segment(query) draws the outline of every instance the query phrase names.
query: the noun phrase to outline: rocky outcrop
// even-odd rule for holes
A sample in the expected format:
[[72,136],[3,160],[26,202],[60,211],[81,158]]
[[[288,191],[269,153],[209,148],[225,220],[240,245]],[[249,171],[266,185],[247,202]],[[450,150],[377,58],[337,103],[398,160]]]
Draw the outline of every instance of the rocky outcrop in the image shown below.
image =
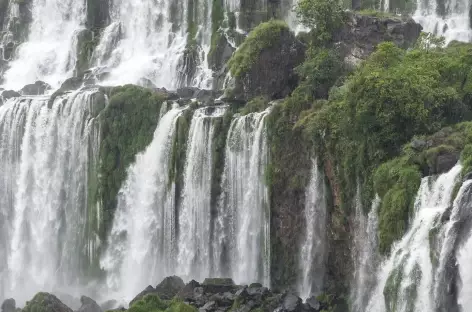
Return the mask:
[[100,306],[92,299],[88,297],[84,296],[82,296],[80,300],[82,305],[81,306],[77,312],[103,312]]
[[185,285],[183,281],[180,277],[176,276],[169,276],[171,277],[166,277],[161,283],[157,285],[155,289],[155,293],[162,299],[169,300],[173,298],[179,291],[183,289]]
[[[294,69],[304,61],[306,46],[296,38],[295,34],[286,26],[281,25],[276,22],[268,22],[267,25],[262,25],[258,26],[245,42],[233,57],[230,61],[231,71],[236,80],[233,96],[236,99],[240,99],[247,101],[258,96],[264,96],[271,100],[283,98],[289,95],[296,87],[298,83],[298,77]],[[251,46],[256,44],[257,40],[265,43],[264,47],[259,46],[260,50],[257,51]]]
[[16,310],[16,304],[15,300],[10,298],[11,299],[7,299],[2,303],[1,308],[1,312],[15,312]]
[[43,95],[46,91],[51,89],[50,85],[42,81],[37,81],[33,84],[29,84],[23,87],[20,91],[21,95],[27,96],[38,95]]
[[42,292],[37,294],[36,294],[32,300],[27,302],[26,307],[21,311],[26,312],[35,312],[39,311],[56,312],[72,312],[74,311],[60,301],[57,297],[51,294]]
[[379,43],[386,41],[390,41],[403,48],[409,48],[415,43],[421,33],[422,27],[411,18],[391,17],[378,17],[363,15],[355,13],[348,13],[347,22],[340,32],[336,33],[334,39],[344,59],[346,64],[354,66],[368,57]]

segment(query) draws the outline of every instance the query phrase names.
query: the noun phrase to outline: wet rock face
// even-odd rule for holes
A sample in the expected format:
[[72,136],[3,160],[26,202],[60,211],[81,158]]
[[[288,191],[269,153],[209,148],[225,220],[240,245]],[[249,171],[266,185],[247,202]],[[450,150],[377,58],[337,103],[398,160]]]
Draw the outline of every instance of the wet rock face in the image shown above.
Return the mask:
[[163,299],[168,300],[172,299],[175,295],[185,287],[185,285],[183,281],[180,277],[176,276],[169,276],[171,277],[166,277],[160,284],[156,286],[156,292],[162,300]]
[[288,30],[281,31],[278,43],[261,51],[257,59],[248,71],[240,77],[236,79],[236,85],[235,92],[239,94],[242,90],[242,100],[247,101],[258,96],[264,96],[271,100],[280,99],[289,95],[296,87],[298,83],[298,76],[295,72],[295,68],[303,62],[306,48],[304,44],[295,37],[294,33]]
[[382,18],[351,13],[348,13],[348,21],[341,31],[335,34],[334,38],[347,64],[353,66],[357,65],[360,61],[366,59],[374,50],[377,45],[384,41],[390,41],[403,48],[409,48],[415,43],[421,33],[422,27],[411,18],[404,19],[400,18]]

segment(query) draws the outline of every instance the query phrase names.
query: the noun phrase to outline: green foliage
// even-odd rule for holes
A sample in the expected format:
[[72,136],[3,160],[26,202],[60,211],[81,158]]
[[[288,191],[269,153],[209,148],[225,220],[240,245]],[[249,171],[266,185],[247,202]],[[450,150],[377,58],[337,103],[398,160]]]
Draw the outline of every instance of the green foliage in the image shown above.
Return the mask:
[[44,292],[40,292],[35,295],[31,301],[27,301],[25,306],[22,311],[27,312],[49,312],[48,309],[47,304],[45,301],[46,297],[50,294]]
[[105,213],[105,227],[111,221],[116,204],[116,198],[120,187],[126,176],[126,169],[135,160],[135,155],[149,145],[158,122],[160,107],[164,99],[163,95],[137,86],[127,85],[127,86],[112,88],[109,94],[109,103],[100,115],[101,135],[99,179],[99,198]]
[[433,34],[431,33],[421,32],[420,36],[417,41],[414,48],[426,51],[430,51],[431,50],[444,48],[445,44],[445,38],[441,36],[442,37],[437,37]]
[[148,294],[141,299],[137,301],[129,308],[128,312],[194,312],[199,311],[195,308],[179,300],[175,299],[170,301],[166,301],[162,300],[156,295]]
[[299,88],[303,89],[303,92],[307,95],[317,99],[322,98],[327,98],[330,88],[334,85],[336,81],[343,73],[343,64],[337,52],[334,49],[318,48],[311,46],[307,51],[305,60],[296,70],[298,74],[302,79]]
[[254,98],[250,101],[241,109],[241,113],[242,115],[246,115],[250,113],[259,112],[263,111],[268,107],[269,101],[266,97],[262,96],[261,96]]
[[339,0],[300,0],[295,10],[295,11],[300,22],[305,26],[313,30],[314,34],[318,41],[323,42],[329,41],[332,37],[335,31],[336,31],[342,26],[344,17],[344,11]]
[[228,63],[231,74],[235,77],[240,77],[246,73],[257,60],[261,52],[265,49],[275,46],[279,43],[284,32],[291,32],[288,26],[284,21],[276,20],[272,20],[260,24],[252,30],[237,51],[232,56]]
[[373,17],[382,18],[398,18],[395,14],[389,13],[391,12],[381,11],[375,10],[371,8],[366,8],[368,9],[363,9],[359,11],[355,12],[361,15],[369,16]]
[[462,171],[463,175],[472,172],[472,142],[465,146],[461,154],[461,160],[463,168]]

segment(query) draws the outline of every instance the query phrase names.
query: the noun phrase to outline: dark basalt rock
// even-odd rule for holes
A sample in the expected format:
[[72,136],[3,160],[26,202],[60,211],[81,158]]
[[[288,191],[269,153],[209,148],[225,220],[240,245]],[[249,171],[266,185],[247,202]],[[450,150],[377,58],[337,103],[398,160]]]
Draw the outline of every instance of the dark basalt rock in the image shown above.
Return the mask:
[[234,291],[236,287],[233,280],[229,278],[206,278],[202,284],[203,289],[205,293],[212,293],[210,294],[229,292]]
[[446,153],[438,155],[436,161],[436,166],[434,172],[434,173],[438,174],[442,173],[447,172],[455,166],[459,160],[460,156],[460,152],[449,152],[451,153]]
[[1,308],[1,312],[15,312],[16,310],[16,303],[14,299],[10,298],[11,299],[7,299],[2,303]]
[[102,308],[92,299],[88,297],[84,296],[82,296],[80,300],[82,305],[77,312],[103,312]]
[[4,100],[7,100],[14,97],[18,97],[21,96],[20,93],[17,92],[13,90],[6,90],[1,93],[1,94]]
[[66,79],[62,84],[60,88],[60,89],[62,92],[75,90],[79,89],[82,85],[83,83],[83,79],[80,77],[73,77]]
[[42,95],[46,92],[46,91],[51,89],[50,85],[42,81],[37,81],[33,84],[29,84],[23,87],[20,91],[21,94],[25,96]]
[[156,286],[155,291],[156,294],[162,299],[169,300],[171,299],[181,291],[185,286],[184,282],[183,281],[180,277],[174,276],[169,276],[171,277],[166,277],[160,284]]
[[302,304],[302,300],[298,297],[292,294],[287,294],[284,298],[282,307],[282,311],[293,312],[301,311]]
[[130,301],[129,306],[131,306],[137,301],[138,301],[148,294],[154,294],[156,293],[156,289],[150,285],[148,285],[144,290],[137,295],[134,299]]
[[422,29],[421,25],[417,23],[411,18],[391,17],[393,18],[369,16],[349,12],[347,16],[347,22],[343,28],[335,34],[334,40],[337,44],[343,58],[348,65],[355,66],[368,57],[379,43],[386,41],[390,41],[403,48],[408,48],[414,45],[420,34]]
[[192,280],[184,286],[177,294],[176,296],[180,299],[184,301],[194,301],[195,299],[195,289],[200,287],[200,285],[197,281],[193,280]]
[[137,85],[142,87],[151,89],[155,89],[157,88],[153,82],[150,79],[146,78],[143,77],[138,80]]

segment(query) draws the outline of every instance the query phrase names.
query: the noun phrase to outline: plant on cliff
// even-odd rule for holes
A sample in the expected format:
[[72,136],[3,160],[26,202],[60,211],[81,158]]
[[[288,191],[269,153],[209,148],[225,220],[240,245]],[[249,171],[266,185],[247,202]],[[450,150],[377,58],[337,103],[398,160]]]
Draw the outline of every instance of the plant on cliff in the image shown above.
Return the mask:
[[241,77],[250,69],[251,65],[255,63],[260,53],[265,49],[277,45],[282,38],[281,33],[290,31],[289,27],[284,21],[276,20],[272,20],[260,24],[250,32],[248,36],[236,52],[232,56],[228,63],[231,74],[235,77]]
[[295,11],[300,22],[305,26],[313,30],[317,41],[324,42],[330,40],[334,32],[342,26],[344,17],[344,11],[339,0],[300,0],[295,10]]
[[152,140],[153,134],[157,124],[159,116],[160,107],[165,98],[164,95],[133,85],[113,88],[109,93],[109,103],[100,115],[101,135],[99,179],[99,195],[105,214],[105,226],[111,221],[116,203],[116,198],[122,182],[126,176],[126,169],[134,160],[136,154],[144,149]]
[[141,299],[137,301],[129,308],[128,312],[196,312],[197,309],[176,299],[170,301],[162,300],[156,295],[148,294]]

